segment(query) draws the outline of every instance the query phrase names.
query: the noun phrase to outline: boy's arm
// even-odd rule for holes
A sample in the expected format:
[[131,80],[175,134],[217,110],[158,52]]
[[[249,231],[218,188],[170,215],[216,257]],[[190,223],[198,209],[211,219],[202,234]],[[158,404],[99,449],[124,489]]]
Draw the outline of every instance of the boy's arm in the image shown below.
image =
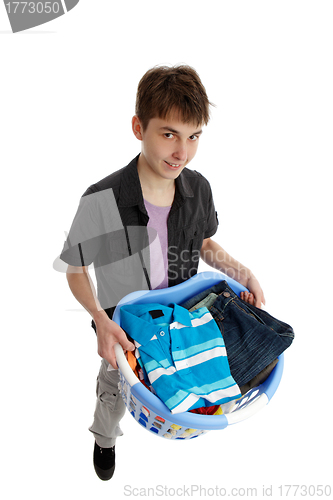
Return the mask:
[[264,294],[258,281],[250,270],[244,266],[232,257],[217,243],[210,238],[206,238],[203,242],[200,255],[204,262],[234,279],[247,288],[254,296],[254,305],[259,308],[261,308],[261,303],[265,304]]
[[98,354],[109,362],[114,368],[118,369],[114,348],[115,343],[120,343],[124,350],[134,350],[133,344],[129,342],[123,329],[116,323],[110,319],[100,305],[96,295],[95,288],[88,271],[87,267],[75,267],[69,265],[66,274],[69,286],[73,294],[78,301],[89,313],[92,317],[96,325],[98,348]]

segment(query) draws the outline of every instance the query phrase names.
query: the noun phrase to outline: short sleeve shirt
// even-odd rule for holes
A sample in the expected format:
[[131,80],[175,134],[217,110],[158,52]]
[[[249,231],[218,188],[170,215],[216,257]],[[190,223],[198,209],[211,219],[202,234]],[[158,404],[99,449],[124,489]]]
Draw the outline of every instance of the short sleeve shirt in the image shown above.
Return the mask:
[[[154,230],[147,227],[149,219],[145,206],[137,169],[138,155],[125,167],[113,173],[89,187],[83,195],[60,257],[62,261],[73,266],[85,266],[94,265],[97,283],[97,294],[102,307],[112,317],[114,308],[123,297],[132,291],[150,289],[150,271],[149,244],[154,234]],[[173,286],[187,280],[197,272],[203,239],[213,236],[217,229],[218,223],[209,182],[198,172],[185,168],[175,180],[175,195],[168,218],[168,287]]]
[[140,354],[139,358],[157,395],[166,405],[172,413],[177,413],[200,407],[227,403],[241,396],[239,388],[231,375],[224,342],[222,335],[215,321],[206,307],[190,312],[176,304],[166,305],[154,304],[132,304],[122,306],[120,310],[122,328],[133,338]]

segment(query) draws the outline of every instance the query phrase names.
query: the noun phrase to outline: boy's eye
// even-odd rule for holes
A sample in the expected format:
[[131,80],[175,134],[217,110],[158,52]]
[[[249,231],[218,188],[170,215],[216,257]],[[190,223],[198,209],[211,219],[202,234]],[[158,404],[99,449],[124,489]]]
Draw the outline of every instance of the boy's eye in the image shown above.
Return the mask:
[[172,138],[173,136],[173,134],[171,133],[166,133],[163,135],[167,138]]
[[198,137],[197,135],[193,135],[189,137],[191,141],[195,141],[199,138]]

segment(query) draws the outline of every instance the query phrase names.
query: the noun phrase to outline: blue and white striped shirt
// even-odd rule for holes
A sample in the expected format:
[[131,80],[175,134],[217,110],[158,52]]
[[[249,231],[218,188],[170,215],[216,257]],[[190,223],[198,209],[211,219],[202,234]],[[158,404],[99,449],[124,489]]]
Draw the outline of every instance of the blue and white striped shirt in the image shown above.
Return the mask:
[[173,413],[182,412],[201,407],[225,403],[241,396],[239,388],[231,376],[224,341],[218,326],[206,307],[191,312],[174,303],[169,306],[154,303],[145,305],[135,304],[122,306],[120,310],[122,328],[132,337],[139,352],[138,358],[141,365],[146,371],[149,380],[157,395]]

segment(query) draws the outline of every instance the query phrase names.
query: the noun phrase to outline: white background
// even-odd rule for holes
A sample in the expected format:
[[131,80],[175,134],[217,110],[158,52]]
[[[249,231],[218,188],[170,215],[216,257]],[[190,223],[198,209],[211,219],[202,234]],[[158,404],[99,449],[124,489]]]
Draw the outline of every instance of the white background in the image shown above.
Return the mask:
[[[216,1],[141,1],[81,0],[77,7],[59,19],[26,32],[12,34],[4,6],[0,4],[1,77],[0,86],[2,281],[1,387],[1,498],[57,499],[62,498],[125,498],[128,491],[141,496],[159,485],[171,488],[214,488],[256,488],[258,497],[271,485],[277,498],[279,484],[328,485],[331,480],[331,395],[332,335],[331,311],[332,241],[332,90],[333,4],[328,1]],[[141,149],[131,130],[137,83],[146,70],[157,64],[173,64],[183,62],[196,67],[211,101],[216,104],[192,165],[210,180],[221,225],[215,238],[236,258],[254,271],[264,289],[269,313],[293,325],[297,337],[285,356],[285,370],[279,390],[266,408],[247,421],[187,442],[170,442],[145,432],[127,413],[121,424],[125,435],[117,441],[117,470],[112,481],[104,483],[96,477],[92,463],[93,436],[86,430],[92,421],[95,402],[95,380],[100,362],[89,317],[71,295],[64,275],[53,270],[52,263],[60,252],[81,195],[89,185],[127,164]]]

